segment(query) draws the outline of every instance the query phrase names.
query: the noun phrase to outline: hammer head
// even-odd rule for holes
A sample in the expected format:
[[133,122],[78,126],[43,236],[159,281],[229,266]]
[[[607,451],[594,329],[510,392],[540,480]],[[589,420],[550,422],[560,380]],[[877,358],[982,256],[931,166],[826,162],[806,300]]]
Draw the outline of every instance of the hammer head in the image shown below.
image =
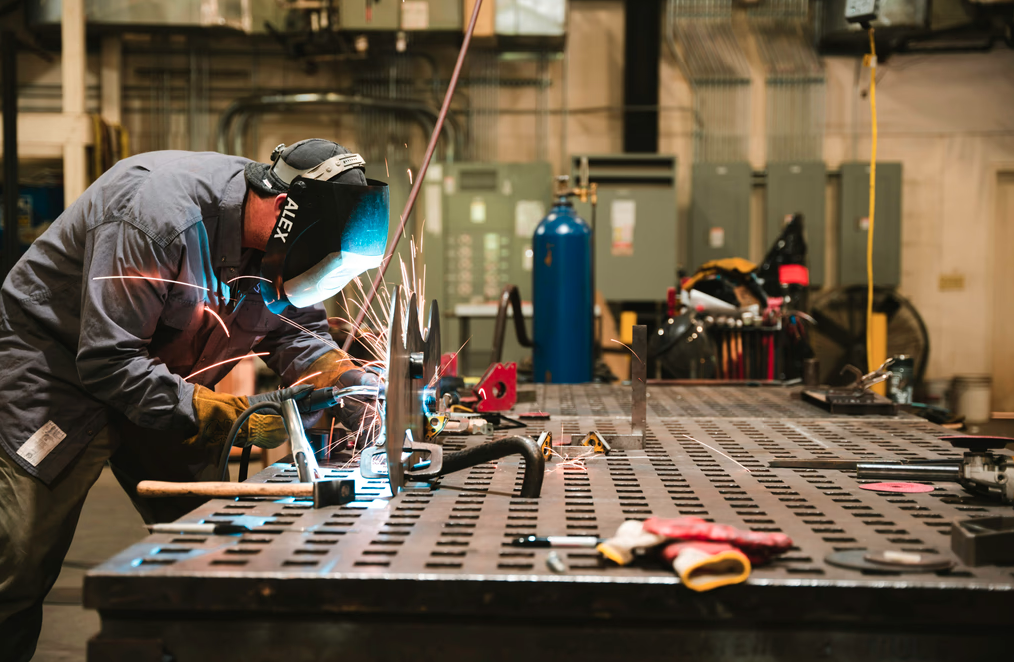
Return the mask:
[[355,480],[329,480],[327,481],[315,481],[313,484],[313,500],[314,508],[320,508],[329,506],[342,505],[346,504],[355,500]]

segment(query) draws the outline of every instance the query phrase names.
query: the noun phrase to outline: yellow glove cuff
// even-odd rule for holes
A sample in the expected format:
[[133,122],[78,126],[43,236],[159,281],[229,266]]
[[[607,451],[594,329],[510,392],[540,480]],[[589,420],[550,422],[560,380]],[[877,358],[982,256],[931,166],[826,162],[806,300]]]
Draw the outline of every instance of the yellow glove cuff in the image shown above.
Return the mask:
[[686,588],[700,592],[731,584],[741,583],[748,578],[752,569],[749,559],[739,550],[728,550],[713,554],[688,546],[673,560],[673,566]]
[[239,436],[244,446],[251,444],[263,448],[275,448],[289,440],[282,417],[273,415],[253,414],[249,417],[246,427],[246,434],[241,430]]

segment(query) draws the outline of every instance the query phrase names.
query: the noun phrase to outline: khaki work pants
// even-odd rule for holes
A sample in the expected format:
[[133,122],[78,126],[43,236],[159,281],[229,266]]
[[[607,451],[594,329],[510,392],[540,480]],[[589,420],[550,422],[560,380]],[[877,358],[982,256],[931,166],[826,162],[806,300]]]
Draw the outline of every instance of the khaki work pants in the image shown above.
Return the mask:
[[147,499],[137,497],[135,487],[143,479],[181,481],[218,479],[217,449],[199,449],[182,445],[178,435],[138,429],[130,424],[119,423],[104,428],[88,445],[74,464],[48,486],[25,471],[1,449],[0,454],[0,662],[27,662],[34,654],[42,623],[43,600],[55,583],[72,540],[85,498],[108,460],[117,479],[131,498],[135,507],[147,523],[174,521],[205,502],[201,498]]

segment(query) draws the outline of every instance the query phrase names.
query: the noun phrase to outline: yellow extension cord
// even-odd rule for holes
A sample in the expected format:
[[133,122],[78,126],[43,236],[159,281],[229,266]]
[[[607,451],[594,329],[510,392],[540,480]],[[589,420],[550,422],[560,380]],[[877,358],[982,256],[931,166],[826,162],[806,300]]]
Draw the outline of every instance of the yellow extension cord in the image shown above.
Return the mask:
[[868,31],[871,51],[869,55],[864,58],[864,64],[870,68],[870,89],[871,125],[872,129],[870,167],[869,198],[867,253],[867,300],[866,331],[867,373],[879,367],[872,364],[873,348],[873,302],[874,294],[873,261],[875,205],[875,187],[877,143],[877,120],[875,91],[877,63],[874,36],[874,30],[871,26]]

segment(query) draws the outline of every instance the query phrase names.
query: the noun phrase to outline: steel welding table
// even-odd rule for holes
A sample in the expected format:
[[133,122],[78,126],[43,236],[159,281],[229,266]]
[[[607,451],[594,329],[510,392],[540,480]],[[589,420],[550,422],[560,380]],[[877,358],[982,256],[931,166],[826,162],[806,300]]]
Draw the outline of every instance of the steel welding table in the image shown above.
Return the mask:
[[[949,532],[951,520],[1011,512],[944,482],[929,494],[884,494],[861,490],[853,471],[768,469],[770,459],[917,459],[959,455],[937,438],[948,431],[913,417],[835,417],[800,401],[795,391],[778,387],[649,387],[648,444],[644,451],[621,451],[587,462],[587,471],[556,468],[551,462],[540,500],[513,497],[524,469],[512,457],[445,477],[437,487],[411,490],[388,502],[314,510],[308,504],[288,501],[214,500],[183,520],[249,523],[254,530],[242,536],[152,535],[87,574],[84,605],[100,612],[103,630],[90,643],[89,660],[287,660],[397,660],[702,659],[965,660],[1008,655],[1014,615],[1014,568],[991,566],[925,574],[866,574],[825,564],[829,552],[857,548],[910,550],[950,557]],[[556,575],[545,566],[549,550],[508,547],[507,540],[523,535],[610,535],[624,519],[692,515],[760,531],[784,531],[797,547],[772,564],[755,569],[747,583],[698,594],[680,585],[674,573],[656,563],[610,568],[594,550],[558,550],[568,572]],[[529,435],[548,428],[556,435],[613,430],[627,424],[630,390],[617,386],[537,386],[536,403],[519,406],[552,412],[552,420],[530,426]],[[271,482],[296,480],[291,466],[275,464],[252,479]],[[383,481],[361,481],[358,487],[368,498],[385,490]],[[451,441],[452,448],[483,441],[475,437]]]

